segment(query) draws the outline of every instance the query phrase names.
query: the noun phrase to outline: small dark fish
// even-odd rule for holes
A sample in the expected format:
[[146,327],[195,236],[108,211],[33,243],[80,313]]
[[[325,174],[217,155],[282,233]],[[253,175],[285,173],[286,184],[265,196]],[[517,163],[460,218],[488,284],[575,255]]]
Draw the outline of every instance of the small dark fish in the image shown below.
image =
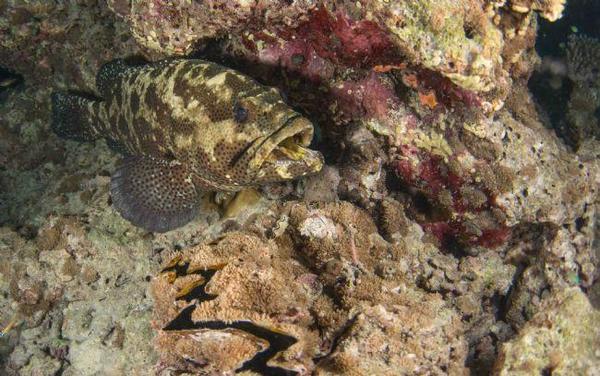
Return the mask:
[[0,77],[0,88],[7,88],[12,86],[18,83],[19,79],[16,77]]
[[11,89],[13,89],[23,82],[23,77],[19,75],[7,70],[0,67],[0,100],[2,100],[7,92]]
[[96,85],[103,99],[96,100],[73,94],[58,92],[52,95],[52,128],[59,136],[82,141],[104,138],[127,156],[111,178],[111,193],[114,206],[122,216],[136,225],[151,231],[164,232],[181,226],[196,217],[199,207],[199,194],[204,191],[237,191],[246,187],[292,179],[320,171],[324,160],[320,153],[307,148],[313,136],[313,124],[285,104],[277,90],[263,86],[248,76],[214,63],[200,60],[170,60],[142,66],[131,66],[121,59],[103,65],[98,74]]

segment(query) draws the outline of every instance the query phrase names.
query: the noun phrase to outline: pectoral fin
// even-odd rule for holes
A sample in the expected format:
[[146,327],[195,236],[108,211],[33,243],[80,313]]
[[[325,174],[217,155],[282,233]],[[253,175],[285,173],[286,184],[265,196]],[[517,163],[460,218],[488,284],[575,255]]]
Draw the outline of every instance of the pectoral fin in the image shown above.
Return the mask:
[[154,232],[166,232],[182,226],[192,220],[198,214],[200,192],[195,188],[189,168],[177,161],[167,161],[151,157],[126,157],[112,177],[110,190],[114,207],[123,217],[135,225]]

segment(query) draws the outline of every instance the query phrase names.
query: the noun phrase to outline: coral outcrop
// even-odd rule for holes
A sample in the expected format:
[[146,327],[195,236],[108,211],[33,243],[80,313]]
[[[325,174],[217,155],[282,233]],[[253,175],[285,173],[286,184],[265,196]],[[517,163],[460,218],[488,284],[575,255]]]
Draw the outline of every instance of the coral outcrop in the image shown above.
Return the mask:
[[1,338],[2,375],[49,375],[60,373],[67,375],[122,374],[145,373],[157,362],[149,341],[153,336],[149,322],[152,303],[146,293],[147,285],[143,275],[149,276],[155,272],[150,257],[136,253],[143,248],[133,242],[128,249],[116,244],[109,235],[85,230],[85,223],[77,219],[62,217],[49,217],[36,239],[26,239],[19,233],[5,227],[0,230],[0,290],[3,297],[0,304],[0,326],[8,328]]

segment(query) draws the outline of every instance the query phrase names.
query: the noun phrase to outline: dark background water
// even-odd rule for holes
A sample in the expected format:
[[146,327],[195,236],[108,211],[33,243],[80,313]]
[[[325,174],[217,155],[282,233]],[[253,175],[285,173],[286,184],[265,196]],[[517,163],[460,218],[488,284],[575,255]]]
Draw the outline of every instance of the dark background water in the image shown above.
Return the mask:
[[[562,18],[554,22],[550,22],[540,18],[538,37],[536,43],[536,49],[541,58],[548,57],[559,59],[564,59],[569,36],[576,34],[600,39],[600,0],[569,0]],[[559,88],[551,86],[552,77],[546,72],[534,72],[529,83],[530,89],[539,107],[540,112],[546,116],[548,126],[554,128],[559,136],[570,146],[574,146],[575,142],[571,137],[565,118],[567,111],[567,104],[571,94],[572,86],[571,82],[565,78]],[[600,120],[600,111],[595,114]]]

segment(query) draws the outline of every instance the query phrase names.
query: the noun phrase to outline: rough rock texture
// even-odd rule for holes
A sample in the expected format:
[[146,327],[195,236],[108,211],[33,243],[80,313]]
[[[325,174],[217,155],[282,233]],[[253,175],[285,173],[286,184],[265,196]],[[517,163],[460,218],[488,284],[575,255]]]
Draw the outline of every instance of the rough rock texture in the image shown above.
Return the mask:
[[138,43],[151,51],[156,51],[170,55],[175,54],[179,55],[188,54],[198,47],[198,43],[204,42],[209,38],[216,38],[240,32],[249,28],[259,28],[266,24],[277,23],[284,25],[297,25],[308,8],[312,5],[311,1],[297,1],[288,3],[280,0],[263,0],[256,2],[234,0],[225,2],[221,1],[183,2],[175,5],[171,2],[162,0],[145,1],[141,0],[128,1],[118,0],[108,0],[108,6],[119,16],[127,19],[131,26],[132,34]]
[[[369,61],[379,64],[389,63],[393,57],[397,62],[414,64],[438,71],[462,87],[477,91],[488,91],[495,88],[506,95],[509,77],[508,68],[521,58],[516,55],[503,56],[504,52],[511,53],[516,33],[521,40],[531,29],[533,11],[539,11],[545,17],[553,20],[561,15],[564,1],[501,2],[471,0],[465,1],[423,1],[391,2],[379,1],[350,3],[300,1],[288,2],[269,0],[253,3],[237,0],[225,2],[190,2],[175,6],[163,0],[126,2],[118,0],[111,0],[108,5],[129,24],[136,39],[151,54],[188,54],[211,38],[227,36],[234,43],[240,43],[258,52],[262,61],[275,60],[282,50],[293,50],[303,57],[303,61],[284,56],[279,62],[293,70],[295,65],[306,65],[320,76],[335,68],[327,63],[328,58],[351,65],[362,64]],[[503,67],[502,58],[511,58]]]
[[551,295],[545,298],[539,311],[525,326],[513,340],[503,344],[495,368],[495,374],[502,375],[521,375],[542,374],[548,372],[554,374],[598,375],[600,362],[600,328],[598,324],[600,320],[600,312],[592,307],[587,297],[577,288],[570,288]]
[[[541,324],[537,316],[568,317],[574,304],[595,317],[579,298],[551,298],[576,285],[593,296],[598,296],[598,192],[600,172],[599,142],[590,136],[574,152],[548,127],[528,91],[527,82],[539,59],[534,50],[538,14],[552,20],[561,14],[563,1],[491,1],[487,0],[374,2],[228,1],[223,8],[213,1],[73,1],[60,2],[0,0],[0,329],[0,372],[15,374],[132,374],[241,371],[250,374],[294,370],[299,373],[343,374],[486,374],[493,365],[508,366],[508,349]],[[94,92],[94,73],[105,60],[139,54],[151,60],[186,53],[226,64],[282,90],[288,101],[317,124],[314,146],[323,152],[328,166],[317,176],[230,197],[206,197],[204,215],[180,230],[157,236],[132,227],[111,208],[107,185],[118,156],[103,143],[81,144],[59,140],[49,132],[49,92],[58,87]],[[580,125],[592,107],[574,97],[570,112]],[[577,365],[594,364],[596,354],[581,353]],[[573,319],[573,332],[584,333],[584,320]],[[22,75],[21,82],[5,78],[5,70]],[[508,343],[501,358],[496,360],[503,343]]]
[[124,25],[111,19],[111,12],[103,1],[73,0],[58,2],[39,0],[29,1],[9,0],[0,2],[0,66],[26,76],[28,81],[45,86],[50,84],[59,85],[64,88],[76,88],[89,92],[95,89],[94,80],[97,71],[102,64],[116,56],[135,55],[139,50]]
[[3,352],[3,375],[51,375],[60,372],[65,375],[118,374],[145,373],[156,361],[150,342],[153,335],[149,322],[152,303],[146,292],[148,287],[143,275],[149,276],[155,271],[149,254],[139,254],[144,248],[134,242],[127,247],[116,243],[109,234],[89,233],[85,230],[85,224],[75,219],[50,217],[35,240],[27,240],[15,232],[3,226],[0,230],[1,247],[0,260],[0,287],[4,298],[0,307],[3,328],[11,322],[16,326],[0,340],[8,344],[10,353]]

